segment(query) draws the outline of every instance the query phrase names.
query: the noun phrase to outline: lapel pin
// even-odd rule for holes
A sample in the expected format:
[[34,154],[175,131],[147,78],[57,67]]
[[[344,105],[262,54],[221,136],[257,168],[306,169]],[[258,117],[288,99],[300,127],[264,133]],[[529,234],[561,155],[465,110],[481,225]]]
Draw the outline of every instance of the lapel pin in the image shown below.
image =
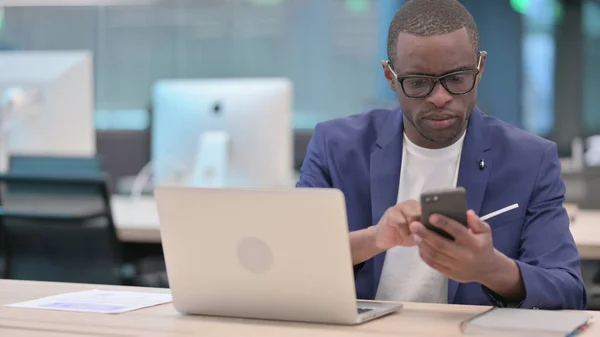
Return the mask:
[[479,162],[479,166],[480,170],[483,170],[485,167],[485,163],[483,159],[482,158]]

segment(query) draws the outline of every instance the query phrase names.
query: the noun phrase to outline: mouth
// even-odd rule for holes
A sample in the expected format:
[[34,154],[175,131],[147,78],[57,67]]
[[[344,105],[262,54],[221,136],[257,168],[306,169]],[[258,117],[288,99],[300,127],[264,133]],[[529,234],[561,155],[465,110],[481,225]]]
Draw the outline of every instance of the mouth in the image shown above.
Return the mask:
[[448,128],[454,125],[458,120],[457,116],[445,113],[437,113],[424,117],[423,120],[427,125],[433,129],[439,130]]

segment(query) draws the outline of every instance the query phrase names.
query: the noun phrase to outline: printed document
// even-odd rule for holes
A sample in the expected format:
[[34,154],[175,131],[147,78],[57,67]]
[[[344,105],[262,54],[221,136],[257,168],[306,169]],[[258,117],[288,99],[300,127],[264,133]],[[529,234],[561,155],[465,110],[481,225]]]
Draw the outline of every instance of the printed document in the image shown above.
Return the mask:
[[53,310],[72,311],[93,313],[114,314],[126,312],[167,303],[172,301],[171,294],[165,293],[153,293],[122,291],[108,291],[95,289],[95,290],[76,292],[57,295],[20,303],[6,305],[7,307],[40,309]]

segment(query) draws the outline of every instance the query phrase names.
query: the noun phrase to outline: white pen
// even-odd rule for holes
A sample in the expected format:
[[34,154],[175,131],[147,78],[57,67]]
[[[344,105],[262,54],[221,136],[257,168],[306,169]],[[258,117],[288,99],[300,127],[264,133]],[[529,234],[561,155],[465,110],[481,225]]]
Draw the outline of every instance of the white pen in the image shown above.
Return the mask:
[[518,203],[515,203],[515,204],[508,206],[493,212],[479,218],[483,221],[485,221],[489,219],[509,211],[519,207]]

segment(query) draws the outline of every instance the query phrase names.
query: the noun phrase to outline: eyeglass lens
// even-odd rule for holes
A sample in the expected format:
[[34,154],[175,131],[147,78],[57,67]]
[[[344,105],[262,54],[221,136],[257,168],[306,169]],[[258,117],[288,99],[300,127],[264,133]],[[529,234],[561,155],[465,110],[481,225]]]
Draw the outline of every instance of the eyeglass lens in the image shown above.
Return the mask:
[[[450,93],[459,94],[469,91],[473,86],[475,79],[475,75],[472,71],[463,73],[449,74],[448,76],[441,79],[446,88]],[[403,85],[406,95],[411,96],[420,96],[427,95],[432,89],[436,82],[436,79],[425,77],[410,77],[403,80]]]

